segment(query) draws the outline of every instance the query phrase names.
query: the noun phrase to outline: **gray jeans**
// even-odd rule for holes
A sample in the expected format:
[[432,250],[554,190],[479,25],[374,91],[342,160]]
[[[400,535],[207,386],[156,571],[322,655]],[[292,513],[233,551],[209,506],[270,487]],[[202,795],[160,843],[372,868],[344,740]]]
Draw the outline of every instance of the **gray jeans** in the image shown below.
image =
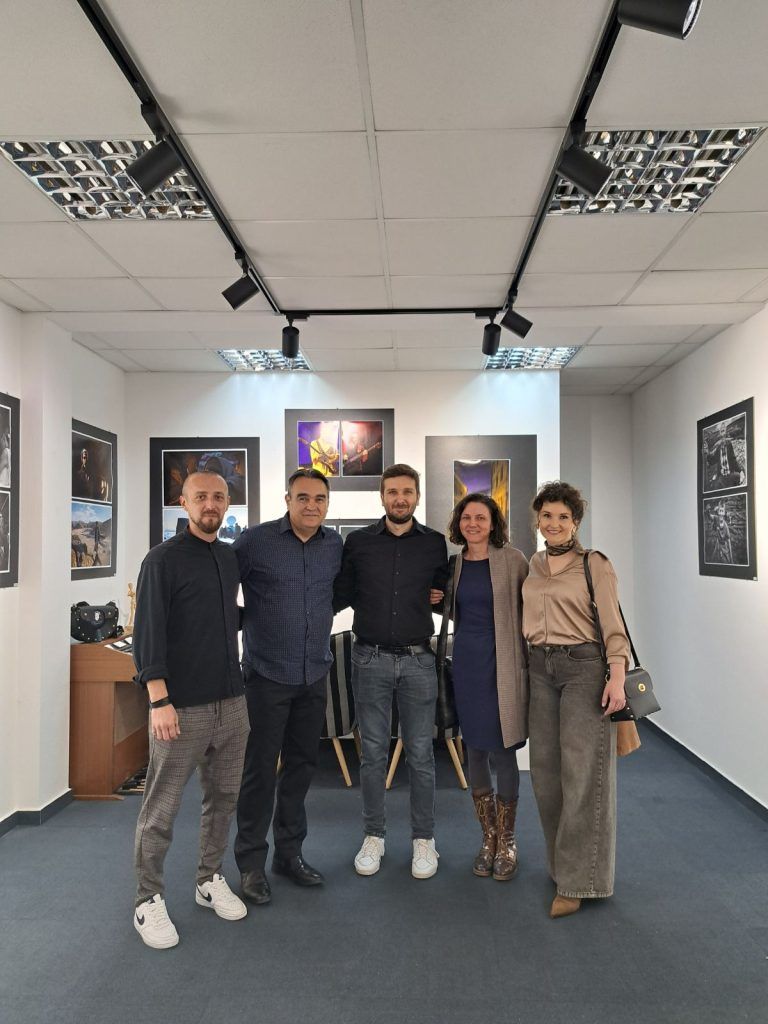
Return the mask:
[[360,771],[365,835],[385,837],[385,783],[392,728],[392,708],[393,694],[397,695],[400,726],[409,771],[412,838],[432,838],[434,833],[435,773],[433,744],[437,682],[434,656],[431,651],[420,651],[416,646],[412,654],[390,654],[368,644],[355,642],[352,651],[352,679],[358,728],[360,732],[362,753]]
[[155,740],[150,731],[150,754],[143,801],[137,824],[135,843],[135,864],[137,876],[136,905],[157,894],[164,895],[163,866],[173,835],[173,827],[186,784],[197,767],[203,796],[197,881],[204,881],[220,870],[240,789],[249,723],[245,696],[232,698],[197,706],[177,708],[181,736],[171,741]]
[[616,726],[603,716],[600,702],[605,683],[606,668],[598,644],[586,643],[564,647],[532,647],[530,653],[530,762],[532,783],[546,841],[549,870],[560,895],[576,898],[608,897],[613,894],[616,826]]

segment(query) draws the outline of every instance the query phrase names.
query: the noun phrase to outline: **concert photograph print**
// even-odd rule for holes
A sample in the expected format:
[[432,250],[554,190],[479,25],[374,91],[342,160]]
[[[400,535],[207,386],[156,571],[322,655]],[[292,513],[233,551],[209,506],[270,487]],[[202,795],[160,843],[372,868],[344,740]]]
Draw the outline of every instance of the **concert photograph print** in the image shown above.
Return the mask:
[[752,580],[757,580],[755,521],[753,399],[749,398],[698,421],[697,428],[699,575]]
[[71,579],[76,580],[114,576],[116,572],[117,528],[117,437],[114,433],[73,418],[71,440]]
[[285,413],[285,468],[286,482],[297,469],[314,469],[327,478],[332,491],[378,491],[380,477],[385,467],[394,463],[394,409],[288,409]]
[[19,474],[20,456],[19,434],[20,414],[20,404],[19,399],[0,392],[0,588],[14,587],[18,582],[19,548],[19,506],[20,478]]
[[247,453],[245,449],[222,450],[197,448],[193,450],[185,450],[171,449],[163,451],[163,508],[179,507],[184,482],[190,474],[203,471],[216,473],[223,477],[228,486],[230,503],[236,505],[245,505],[247,501],[246,479],[247,473]]

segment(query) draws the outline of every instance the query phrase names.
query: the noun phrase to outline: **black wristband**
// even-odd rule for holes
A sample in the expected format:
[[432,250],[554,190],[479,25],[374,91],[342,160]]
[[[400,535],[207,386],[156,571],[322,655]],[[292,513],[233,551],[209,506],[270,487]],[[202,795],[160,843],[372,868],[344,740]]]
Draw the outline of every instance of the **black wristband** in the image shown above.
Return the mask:
[[171,704],[170,696],[166,696],[154,701],[150,701],[150,709],[158,709]]

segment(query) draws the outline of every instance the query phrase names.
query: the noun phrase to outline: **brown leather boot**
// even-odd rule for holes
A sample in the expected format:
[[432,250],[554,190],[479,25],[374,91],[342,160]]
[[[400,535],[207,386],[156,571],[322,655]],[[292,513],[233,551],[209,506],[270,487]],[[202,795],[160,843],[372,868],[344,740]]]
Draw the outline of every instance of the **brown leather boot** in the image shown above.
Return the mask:
[[483,836],[482,845],[473,863],[473,874],[482,877],[489,877],[492,873],[497,846],[496,805],[495,794],[491,792],[483,795],[473,795],[473,800],[478,819],[482,828]]
[[504,802],[497,796],[496,800],[497,818],[497,844],[492,873],[493,878],[501,881],[510,879],[515,875],[518,866],[517,855],[517,848],[514,830],[518,800]]

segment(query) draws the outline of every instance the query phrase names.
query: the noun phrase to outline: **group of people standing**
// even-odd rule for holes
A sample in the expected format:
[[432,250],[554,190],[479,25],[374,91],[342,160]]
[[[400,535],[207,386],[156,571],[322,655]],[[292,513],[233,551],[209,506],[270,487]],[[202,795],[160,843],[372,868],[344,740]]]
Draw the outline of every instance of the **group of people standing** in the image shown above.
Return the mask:
[[[377,523],[342,537],[323,526],[331,494],[327,477],[313,469],[300,469],[289,478],[284,517],[245,530],[231,547],[217,538],[229,502],[226,482],[214,472],[190,474],[180,500],[189,515],[189,529],[148,552],[139,574],[133,648],[139,684],[146,687],[150,703],[150,761],[134,846],[138,884],[133,924],[148,946],[167,949],[179,941],[164,900],[163,867],[184,787],[197,768],[204,793],[195,901],[228,921],[244,917],[248,910],[220,873],[232,817],[237,812],[236,858],[244,900],[259,906],[273,899],[266,869],[270,825],[273,843],[272,870],[301,886],[323,885],[324,877],[302,857],[307,828],[305,801],[316,764],[325,710],[333,614],[353,608],[352,681],[360,739],[363,840],[353,862],[358,875],[375,875],[386,852],[385,785],[394,698],[409,769],[413,878],[427,879],[436,873],[434,734],[438,683],[432,646],[433,609],[454,619],[453,676],[458,717],[467,748],[472,795],[483,834],[473,873],[505,881],[517,873],[516,818],[519,784],[516,750],[530,740],[532,782],[546,840],[549,871],[556,887],[551,917],[577,912],[582,899],[611,896],[614,875],[616,734],[609,715],[622,708],[629,647],[620,616],[615,573],[600,553],[585,554],[576,537],[586,505],[576,489],[560,482],[543,485],[532,504],[546,546],[529,561],[509,543],[506,523],[494,500],[481,493],[467,494],[454,508],[447,534],[461,552],[449,562],[445,537],[414,519],[420,496],[419,475],[412,467],[397,463],[383,472],[380,489],[384,515]],[[588,556],[607,656],[604,661],[583,570]],[[243,663],[239,663],[238,630],[243,627]],[[244,608],[236,603],[241,583]]]

